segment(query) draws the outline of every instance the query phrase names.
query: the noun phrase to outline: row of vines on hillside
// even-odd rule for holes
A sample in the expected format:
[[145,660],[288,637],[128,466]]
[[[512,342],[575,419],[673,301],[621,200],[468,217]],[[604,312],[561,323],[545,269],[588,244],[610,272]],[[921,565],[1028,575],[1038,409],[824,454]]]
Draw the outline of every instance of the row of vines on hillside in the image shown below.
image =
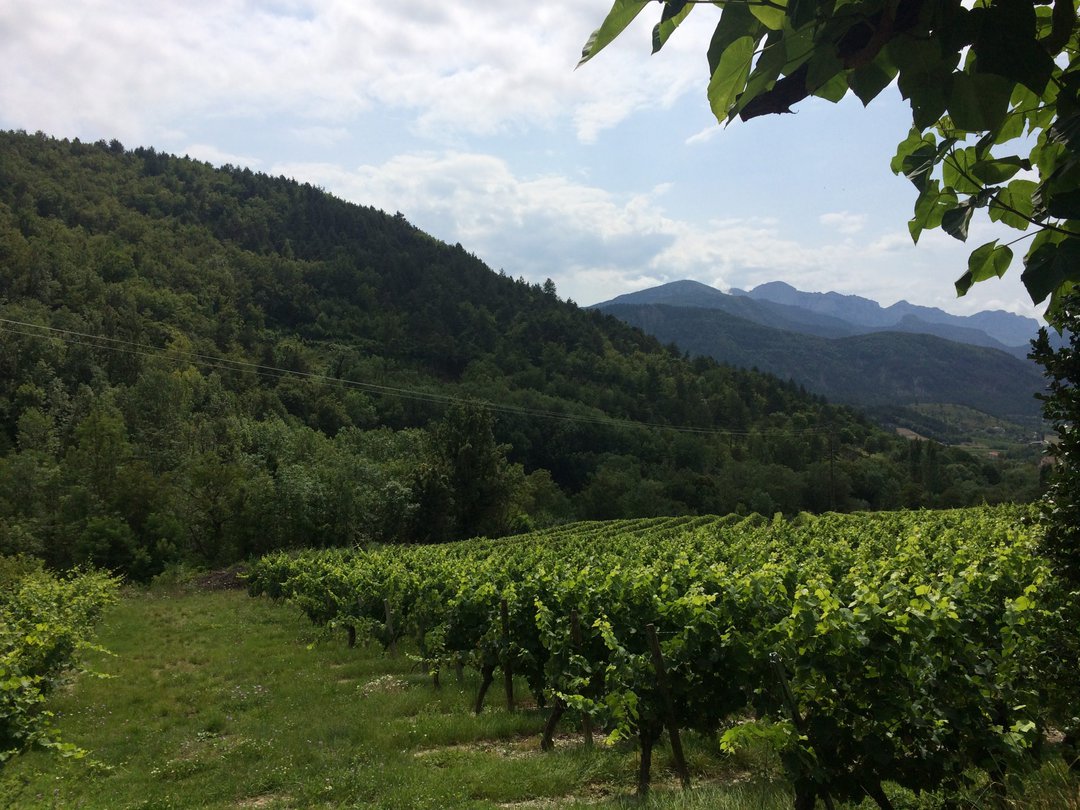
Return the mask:
[[483,673],[477,711],[498,667],[525,680],[540,706],[552,705],[544,746],[549,746],[551,727],[565,711],[603,725],[613,739],[636,737],[641,747],[640,791],[647,789],[650,753],[666,728],[678,748],[678,728],[719,735],[726,749],[766,734],[778,746],[800,808],[818,800],[872,798],[882,807],[892,806],[882,784],[953,791],[978,772],[996,791],[1037,761],[1057,666],[1054,638],[1064,622],[1057,584],[1035,549],[1039,539],[1025,509],[1005,507],[968,510],[798,517],[794,519],[687,517],[577,524],[499,541],[480,539],[447,546],[325,551],[265,556],[250,571],[250,592],[293,602],[316,623],[374,637],[388,646],[411,636],[432,673],[447,665],[468,664]]

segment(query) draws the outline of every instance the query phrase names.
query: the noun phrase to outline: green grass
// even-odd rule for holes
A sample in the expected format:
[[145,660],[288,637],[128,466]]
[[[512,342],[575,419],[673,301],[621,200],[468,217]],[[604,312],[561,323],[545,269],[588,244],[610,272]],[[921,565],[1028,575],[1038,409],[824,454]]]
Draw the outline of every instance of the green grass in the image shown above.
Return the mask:
[[[665,749],[655,753],[652,796],[642,804],[634,795],[638,755],[630,745],[586,747],[574,728],[562,727],[553,753],[538,750],[543,713],[527,707],[512,714],[503,709],[501,689],[492,689],[482,716],[470,712],[478,682],[472,675],[459,684],[453,674],[444,675],[441,691],[413,669],[407,657],[389,658],[374,648],[347,649],[343,639],[321,636],[296,611],[238,593],[159,589],[129,593],[107,618],[99,640],[114,656],[92,655],[90,666],[110,678],[77,677],[50,702],[65,739],[91,750],[91,760],[66,760],[42,753],[24,754],[0,772],[0,808],[287,808],[328,807],[415,808],[538,808],[623,807],[770,810],[792,806],[774,755],[763,752],[731,759],[719,754],[715,742],[690,735],[684,740],[695,787],[681,791]],[[1077,779],[1058,762],[1049,764],[1012,806],[1037,809],[1080,808]],[[927,810],[941,806],[933,797],[894,793],[897,809]],[[979,807],[977,796],[962,807]]]
[[[482,716],[471,713],[477,682],[469,674],[461,685],[451,673],[437,692],[404,655],[393,659],[372,648],[348,649],[341,638],[323,638],[294,611],[238,592],[151,591],[128,594],[106,619],[99,640],[114,656],[92,655],[89,666],[110,678],[76,677],[50,703],[65,738],[91,751],[92,761],[63,759],[35,752],[18,758],[0,774],[0,804],[22,808],[339,807],[420,808],[562,807],[634,805],[637,756],[632,746],[586,748],[570,727],[563,728],[554,753],[538,750],[543,713],[527,708],[511,714],[501,705],[502,692],[493,688]],[[791,803],[784,785],[773,780],[774,764],[724,760],[710,741],[690,738],[688,748],[697,788],[683,794],[664,751],[659,753],[650,807],[781,808]]]

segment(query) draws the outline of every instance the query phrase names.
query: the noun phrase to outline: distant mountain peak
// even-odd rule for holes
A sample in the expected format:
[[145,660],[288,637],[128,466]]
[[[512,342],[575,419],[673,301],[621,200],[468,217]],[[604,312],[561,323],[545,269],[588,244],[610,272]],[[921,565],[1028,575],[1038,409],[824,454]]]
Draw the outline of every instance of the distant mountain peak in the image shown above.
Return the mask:
[[[1026,352],[1027,343],[1037,332],[1039,325],[1034,319],[1003,311],[984,311],[968,316],[953,315],[938,308],[917,305],[901,300],[885,308],[877,302],[860,296],[830,292],[803,292],[785,282],[775,281],[759,285],[747,293],[749,297],[797,307],[842,319],[856,325],[878,329],[901,327],[908,331],[920,331],[953,339],[1015,350],[1022,348]],[[990,342],[961,335],[946,333],[940,330],[969,330],[983,334]]]
[[641,304],[671,304],[683,306],[714,306],[715,302],[729,296],[715,288],[695,280],[685,279],[670,282],[654,287],[620,295],[610,300],[593,305],[597,308],[626,303]]
[[663,305],[715,309],[764,325],[801,333],[832,337],[890,331],[935,335],[953,341],[1002,350],[1022,359],[1026,358],[1029,342],[1037,333],[1039,323],[1033,319],[1002,311],[986,311],[967,316],[954,315],[940,309],[913,304],[903,299],[887,307],[862,296],[832,292],[804,292],[784,281],[765,282],[748,291],[734,288],[727,293],[695,280],[678,280],[655,287],[622,295],[594,306],[601,309],[617,305]]

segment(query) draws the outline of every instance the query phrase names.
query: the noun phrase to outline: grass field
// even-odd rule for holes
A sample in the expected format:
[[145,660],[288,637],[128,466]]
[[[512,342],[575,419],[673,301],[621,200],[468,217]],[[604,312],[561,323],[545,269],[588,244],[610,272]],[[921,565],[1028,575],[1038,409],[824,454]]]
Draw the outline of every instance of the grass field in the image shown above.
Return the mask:
[[[654,791],[644,804],[633,795],[638,757],[632,745],[586,747],[574,728],[562,728],[553,753],[538,749],[544,714],[527,704],[511,715],[501,704],[501,690],[493,688],[482,716],[471,714],[477,678],[445,676],[440,691],[402,655],[391,659],[375,648],[347,648],[343,639],[322,636],[291,608],[249,598],[242,592],[159,588],[129,593],[108,615],[99,639],[114,655],[92,654],[90,667],[110,677],[76,676],[50,703],[65,738],[91,751],[89,759],[65,760],[41,753],[25,754],[0,771],[0,808],[286,808],[331,807],[424,808],[562,808],[583,807],[716,808],[723,810],[767,810],[791,807],[791,796],[773,755],[765,753],[735,759],[722,757],[715,742],[690,736],[685,742],[695,787],[682,792],[663,748],[654,766]],[[1010,806],[1051,810],[1080,807],[1077,782],[1059,762],[1051,764]],[[894,796],[897,808],[937,808],[935,797]],[[983,806],[977,791],[963,807]]]
[[[322,638],[297,612],[238,592],[157,589],[130,593],[108,615],[99,639],[115,656],[92,655],[89,665],[109,678],[77,677],[51,701],[65,738],[91,751],[91,760],[65,760],[34,752],[15,760],[2,771],[0,804],[21,808],[340,807],[449,808],[617,806],[634,803],[637,757],[633,746],[599,746],[589,751],[573,728],[562,728],[553,753],[538,750],[543,713],[526,705],[511,715],[501,703],[501,690],[492,690],[482,716],[469,711],[478,685],[469,673],[462,684],[451,673],[437,692],[405,655],[390,659],[374,648],[347,649],[343,638]],[[723,760],[710,740],[688,740],[696,788],[684,794],[661,749],[650,807],[781,808],[791,803],[771,758]]]

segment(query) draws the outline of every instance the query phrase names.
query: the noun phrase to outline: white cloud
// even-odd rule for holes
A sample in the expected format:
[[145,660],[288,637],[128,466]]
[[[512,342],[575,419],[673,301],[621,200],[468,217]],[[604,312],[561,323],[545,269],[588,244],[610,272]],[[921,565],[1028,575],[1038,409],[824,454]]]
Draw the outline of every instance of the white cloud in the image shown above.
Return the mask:
[[587,142],[640,108],[667,105],[705,79],[700,63],[701,37],[680,33],[661,54],[642,66],[648,50],[649,13],[590,66],[573,71],[582,44],[604,15],[605,7],[560,0],[539,4],[518,0],[479,5],[423,0],[403,4],[326,0],[268,4],[240,0],[134,4],[120,0],[9,0],[0,10],[0,48],[9,67],[0,88],[0,115],[7,125],[70,135],[92,132],[124,139],[151,140],[178,121],[195,116],[266,117],[288,111],[331,133],[343,123],[386,107],[407,112],[417,132],[439,138],[449,132],[492,133],[565,121]]
[[340,143],[348,138],[349,132],[345,127],[310,126],[308,127],[295,127],[290,130],[290,134],[300,142],[322,147],[331,147]]
[[855,214],[845,211],[821,214],[818,220],[823,226],[834,229],[843,235],[852,235],[862,230],[866,222],[866,214]]
[[685,145],[692,145],[710,142],[714,137],[720,133],[722,127],[718,124],[712,124],[690,136],[685,141]]
[[[737,217],[695,222],[672,217],[660,203],[665,194],[678,195],[678,189],[666,183],[645,194],[617,194],[560,175],[517,176],[505,160],[486,154],[458,152],[400,155],[384,163],[347,170],[331,164],[274,165],[270,173],[297,176],[356,202],[403,213],[418,226],[448,242],[460,242],[495,268],[537,283],[552,277],[561,294],[586,305],[627,292],[682,278],[692,278],[722,289],[732,286],[749,288],[768,281],[783,280],[807,291],[833,290],[870,297],[887,305],[903,298],[961,313],[986,308],[986,300],[1009,302],[1008,309],[1031,313],[1015,276],[995,286],[979,285],[960,302],[951,296],[953,279],[962,273],[970,247],[931,231],[917,248],[905,232],[843,236],[842,241],[802,241],[787,223],[772,217]],[[973,240],[985,235],[975,226]]]
[[[777,141],[778,124],[730,131],[723,155],[712,139],[724,129],[714,123],[690,136],[704,122],[705,53],[718,10],[702,3],[659,54],[649,58],[650,32],[659,8],[652,3],[628,31],[586,67],[573,69],[582,45],[611,2],[564,0],[472,4],[427,0],[395,5],[365,0],[193,0],[183,3],[133,3],[120,0],[5,0],[0,6],[0,126],[92,139],[104,138],[188,153],[214,163],[270,167],[270,173],[300,176],[351,200],[403,212],[419,226],[450,242],[458,241],[496,267],[540,281],[550,275],[564,294],[586,303],[644,286],[683,277],[744,287],[780,278],[802,288],[856,292],[881,299],[948,294],[970,248],[929,232],[916,250],[904,232],[874,232],[872,218],[838,209],[862,207],[847,197],[818,198],[781,222],[752,216],[777,208],[745,191],[781,185],[790,199],[810,194],[778,156],[782,152],[805,165],[822,159],[818,138],[787,132]],[[670,121],[668,130],[629,127],[600,150],[567,142],[595,143],[629,117],[654,109],[666,114],[631,123]],[[676,183],[686,155],[699,160],[698,175],[716,172],[715,190],[690,192]],[[1012,281],[996,288],[995,300],[1023,299]],[[953,309],[970,308],[991,282],[951,305]],[[884,115],[880,125],[906,130],[907,111],[894,120]],[[693,92],[694,118],[673,106]],[[809,158],[788,147],[798,141],[812,146]],[[663,160],[651,160],[643,146],[665,149]],[[812,125],[818,115],[808,109],[799,126]],[[973,227],[972,244],[992,239]],[[746,175],[746,165],[769,170]]]
[[877,253],[887,253],[902,250],[909,248],[914,244],[908,231],[898,232],[884,233],[873,241],[870,246],[873,251]]

